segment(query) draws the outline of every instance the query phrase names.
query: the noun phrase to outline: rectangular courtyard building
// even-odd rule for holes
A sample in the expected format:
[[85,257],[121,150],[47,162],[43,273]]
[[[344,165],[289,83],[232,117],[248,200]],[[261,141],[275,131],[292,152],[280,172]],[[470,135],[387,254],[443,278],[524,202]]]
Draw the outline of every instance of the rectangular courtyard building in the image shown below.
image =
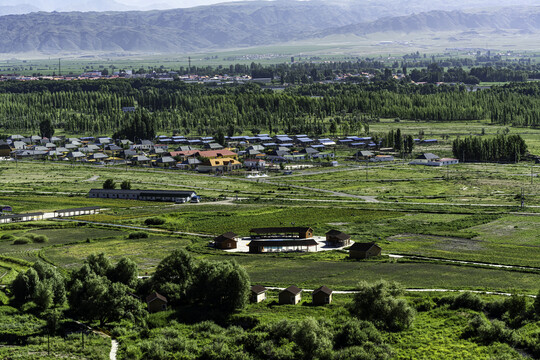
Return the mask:
[[313,239],[307,239],[303,240],[255,240],[251,241],[248,245],[250,254],[251,253],[284,252],[308,252],[317,251],[318,243]]
[[251,238],[270,238],[274,239],[285,238],[291,238],[308,239],[313,237],[313,229],[310,227],[270,227],[266,228],[255,228],[250,230]]
[[153,201],[176,202],[187,202],[198,195],[193,191],[184,191],[162,190],[134,190],[112,189],[91,189],[89,193],[90,198],[126,199],[129,200]]

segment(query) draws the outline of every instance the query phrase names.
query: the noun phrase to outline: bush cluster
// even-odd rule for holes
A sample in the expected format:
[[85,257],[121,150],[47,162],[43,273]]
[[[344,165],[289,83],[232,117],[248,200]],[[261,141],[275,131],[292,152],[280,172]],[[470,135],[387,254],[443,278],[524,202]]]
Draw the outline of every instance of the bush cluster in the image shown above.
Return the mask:
[[14,239],[13,242],[14,245],[19,245],[31,243],[31,242],[36,243],[45,243],[49,241],[48,237],[44,235],[40,235],[29,233],[27,233],[20,237],[16,238],[11,235],[8,236],[10,236]]
[[148,233],[147,233],[143,231],[139,231],[135,232],[132,232],[128,235],[128,239],[140,239],[147,238],[149,237]]
[[157,225],[161,225],[165,224],[166,220],[162,218],[157,217],[153,217],[145,220],[144,224],[148,226]]

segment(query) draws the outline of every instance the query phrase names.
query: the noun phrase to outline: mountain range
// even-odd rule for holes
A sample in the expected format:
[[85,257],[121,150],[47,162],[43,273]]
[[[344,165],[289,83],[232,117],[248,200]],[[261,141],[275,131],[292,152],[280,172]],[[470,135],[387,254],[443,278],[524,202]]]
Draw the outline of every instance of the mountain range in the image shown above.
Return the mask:
[[334,35],[351,35],[362,36],[375,33],[401,33],[484,30],[535,33],[540,31],[540,7],[501,8],[497,10],[478,10],[472,11],[440,10],[397,16],[380,16],[386,14],[376,2],[363,1],[373,6],[364,7],[351,0],[340,0],[331,3],[326,1],[255,1],[228,3],[182,9],[142,11],[87,12],[37,12],[26,14],[0,16],[0,53],[40,52],[45,53],[111,51],[182,53],[253,46],[259,46],[327,37]]

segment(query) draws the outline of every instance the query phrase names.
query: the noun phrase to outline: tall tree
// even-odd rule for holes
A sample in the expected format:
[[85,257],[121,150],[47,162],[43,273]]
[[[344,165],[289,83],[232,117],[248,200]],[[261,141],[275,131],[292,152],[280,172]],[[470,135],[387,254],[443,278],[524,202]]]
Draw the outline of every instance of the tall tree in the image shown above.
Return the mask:
[[51,119],[48,117],[44,119],[39,123],[40,135],[41,137],[45,137],[50,139],[54,134],[55,130],[52,123]]

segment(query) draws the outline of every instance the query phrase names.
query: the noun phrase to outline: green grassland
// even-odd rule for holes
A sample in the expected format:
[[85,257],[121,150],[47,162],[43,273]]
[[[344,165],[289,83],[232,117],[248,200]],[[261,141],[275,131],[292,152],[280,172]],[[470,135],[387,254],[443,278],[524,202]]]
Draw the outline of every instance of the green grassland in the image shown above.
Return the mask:
[[[310,292],[303,292],[302,302],[296,306],[288,305],[277,305],[277,291],[271,290],[267,294],[267,300],[261,303],[253,304],[218,326],[205,323],[204,327],[195,322],[205,319],[206,314],[191,308],[167,311],[150,315],[148,322],[151,328],[148,334],[149,339],[164,342],[172,335],[182,338],[195,354],[202,347],[207,347],[226,340],[230,346],[234,346],[258,332],[260,328],[284,319],[291,321],[300,321],[310,318],[321,321],[331,327],[348,320],[349,316],[345,308],[353,300],[350,294],[334,294],[332,305],[322,306],[311,306]],[[393,348],[391,359],[430,359],[434,358],[455,359],[523,359],[522,355],[508,345],[498,343],[487,345],[480,344],[462,336],[465,328],[471,319],[479,313],[465,309],[453,310],[444,305],[428,311],[418,312],[413,327],[399,333],[381,332],[384,343]],[[119,339],[121,344],[120,356],[125,356],[139,339],[139,335],[132,332],[121,334]],[[256,324],[255,328],[240,328],[229,324],[242,321],[242,319],[249,319],[251,323]],[[407,295],[407,301],[412,302],[431,296],[438,297],[438,294]],[[492,296],[489,300],[495,300]]]
[[[82,346],[80,333],[73,333],[66,336],[50,336],[50,355],[48,352],[48,341],[45,321],[34,315],[20,311],[10,306],[0,306],[0,333],[2,337],[2,344],[0,347],[0,358],[5,359],[49,359],[49,360],[61,358],[78,359],[108,359],[111,345],[110,339],[93,333],[85,334],[84,347]],[[12,340],[17,337],[16,341]],[[5,297],[3,293],[0,294]]]

